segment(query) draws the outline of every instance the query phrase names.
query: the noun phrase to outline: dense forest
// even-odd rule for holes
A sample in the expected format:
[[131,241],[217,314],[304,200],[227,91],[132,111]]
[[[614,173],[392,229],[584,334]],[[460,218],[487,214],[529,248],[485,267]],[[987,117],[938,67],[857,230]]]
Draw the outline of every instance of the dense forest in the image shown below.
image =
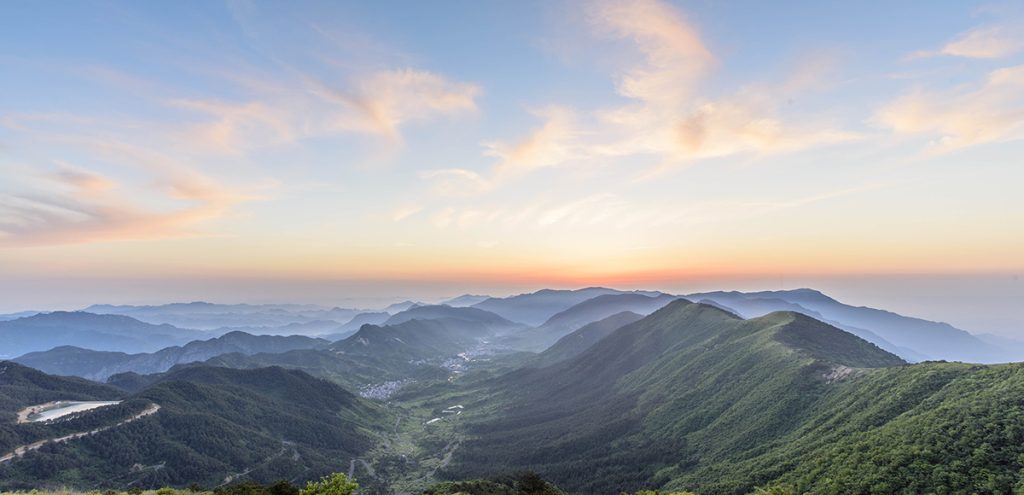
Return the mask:
[[90,426],[82,422],[103,422],[110,416],[122,417],[148,404],[159,404],[160,412],[119,427],[67,443],[47,444],[11,462],[0,463],[0,488],[27,489],[49,486],[76,486],[110,488],[139,485],[145,487],[201,485],[212,487],[238,476],[258,480],[319,476],[344,468],[342,460],[367,451],[374,443],[367,429],[387,417],[376,404],[365,401],[334,384],[298,371],[273,368],[246,370],[206,367],[190,367],[171,373],[139,393],[128,395],[120,405],[75,421],[41,425],[10,425],[19,435],[4,437],[5,452],[17,444],[67,431],[82,431]]
[[546,368],[522,370],[490,381],[471,395],[489,397],[493,404],[473,403],[473,409],[493,408],[487,417],[472,416],[468,429],[470,437],[444,474],[454,479],[494,474],[504,469],[532,469],[575,493],[612,493],[638,490],[651,486],[708,493],[747,493],[758,486],[781,483],[810,493],[952,493],[968,491],[1004,493],[1020,487],[1024,455],[1024,364],[987,366],[946,363],[905,364],[900,359],[858,338],[801,315],[784,312],[745,321],[710,306],[678,302],[639,322],[623,327],[578,357]]

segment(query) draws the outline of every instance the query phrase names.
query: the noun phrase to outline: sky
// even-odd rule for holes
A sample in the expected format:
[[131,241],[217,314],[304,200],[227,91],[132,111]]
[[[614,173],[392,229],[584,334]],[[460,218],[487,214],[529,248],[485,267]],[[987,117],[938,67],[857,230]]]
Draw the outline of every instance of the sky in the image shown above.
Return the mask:
[[153,303],[202,299],[217,302],[312,302],[354,306],[396,298],[436,299],[468,292],[502,295],[550,287],[612,286],[677,291],[814,287],[848,301],[953,323],[969,330],[1024,336],[1024,84],[1024,5],[1019,3],[919,2],[783,2],[557,1],[501,2],[4,2],[0,8],[0,310],[71,309],[94,303]]

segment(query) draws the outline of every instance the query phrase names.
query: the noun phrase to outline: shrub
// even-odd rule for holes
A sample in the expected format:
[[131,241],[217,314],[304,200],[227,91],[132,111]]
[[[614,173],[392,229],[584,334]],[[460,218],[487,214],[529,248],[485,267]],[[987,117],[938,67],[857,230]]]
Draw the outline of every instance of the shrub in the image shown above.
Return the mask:
[[323,478],[317,482],[310,481],[300,492],[300,495],[353,495],[359,486],[345,475],[341,473],[335,473],[331,475]]

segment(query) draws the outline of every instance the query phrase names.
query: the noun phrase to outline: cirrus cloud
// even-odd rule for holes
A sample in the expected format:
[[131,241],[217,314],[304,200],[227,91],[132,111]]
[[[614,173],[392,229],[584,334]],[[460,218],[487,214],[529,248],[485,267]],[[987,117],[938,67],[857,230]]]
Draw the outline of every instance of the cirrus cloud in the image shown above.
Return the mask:
[[1006,57],[1018,53],[1024,49],[1024,23],[1011,23],[1007,22],[976,27],[959,35],[937,50],[922,51],[912,54],[911,58],[927,57],[940,55],[982,59],[994,59]]
[[601,159],[641,156],[651,161],[648,171],[638,174],[639,179],[703,159],[742,154],[786,153],[858,139],[859,134],[839,128],[819,118],[803,119],[782,112],[779,105],[813,89],[820,81],[822,71],[832,65],[830,60],[812,59],[799,67],[788,79],[778,84],[751,84],[719,97],[702,96],[701,85],[707,83],[714,67],[720,63],[692,23],[677,9],[659,0],[600,1],[589,6],[584,15],[597,35],[628,43],[635,52],[614,75],[616,93],[627,103],[584,111],[554,104],[534,111],[543,121],[522,140],[484,142],[484,156],[496,158],[486,174],[464,168],[451,168],[420,174],[435,182],[434,191],[446,195],[486,193],[518,176],[547,167],[589,167]]
[[987,143],[1024,138],[1024,65],[1000,68],[990,72],[981,84],[973,86],[964,86],[943,90],[917,89],[884,105],[877,111],[872,120],[875,124],[891,130],[899,135],[919,135],[933,137],[928,146],[931,152],[944,152]]
[[272,145],[291,144],[307,138],[348,133],[368,134],[401,143],[401,127],[412,122],[477,111],[476,100],[483,91],[475,84],[450,81],[443,76],[428,71],[405,68],[369,72],[351,77],[347,84],[336,85],[305,74],[296,82],[274,84],[264,81],[259,84],[244,84],[256,92],[249,100],[238,102],[215,100],[172,100],[169,104],[204,116],[208,119],[188,126],[181,134],[183,143],[203,150],[235,154]]

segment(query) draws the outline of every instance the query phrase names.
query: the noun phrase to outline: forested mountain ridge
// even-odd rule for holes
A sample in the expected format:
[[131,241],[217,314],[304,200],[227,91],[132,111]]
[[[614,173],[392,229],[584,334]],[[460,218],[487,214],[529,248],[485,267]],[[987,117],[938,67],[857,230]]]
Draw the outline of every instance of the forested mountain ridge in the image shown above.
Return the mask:
[[537,355],[533,360],[529,361],[529,365],[535,367],[545,367],[572,358],[583,352],[619,328],[642,319],[642,315],[628,311],[624,311],[588,324],[559,339],[556,343]]
[[53,376],[32,368],[10,361],[0,361],[0,424],[13,423],[15,419],[14,412],[28,406],[58,400],[109,400],[118,398],[123,394],[114,388],[80,378]]
[[646,318],[618,329],[578,356],[545,368],[520,370],[493,381],[472,395],[498,397],[488,418],[473,417],[467,427],[471,438],[459,451],[446,475],[455,479],[494,475],[493,467],[534,470],[574,493],[600,494],[651,488],[689,490],[704,494],[743,494],[763,485],[787,485],[797,493],[844,493],[1009,492],[1023,485],[1024,415],[1017,406],[1024,401],[1024,364],[989,366],[937,363],[909,364],[857,337],[799,313],[779,312],[746,321],[712,306],[677,301]]
[[753,292],[713,292],[685,296],[694,300],[706,299],[730,308],[745,317],[754,317],[780,310],[796,311],[837,326],[913,361],[938,359],[988,363],[1018,361],[1024,359],[1023,355],[992,345],[965,331],[944,323],[905,316],[893,312],[867,307],[857,307],[842,303],[818,291],[811,289]]
[[143,374],[161,373],[178,364],[203,361],[222,354],[239,353],[248,355],[266,352],[285,352],[298,349],[312,349],[328,345],[330,341],[297,335],[286,336],[266,335],[252,335],[242,332],[234,331],[212,339],[192,341],[185,345],[165,348],[153,353],[128,354],[117,352],[97,351],[70,346],[62,346],[47,351],[28,353],[13,360],[17,362],[52,374],[77,376],[103,382],[111,375],[127,372]]
[[409,319],[397,324],[380,326],[372,325],[365,325],[353,335],[330,345],[330,350],[340,354],[369,356],[379,359],[391,359],[408,361],[436,359],[455,355],[492,333],[485,324],[474,321],[446,318],[438,319]]
[[300,476],[314,478],[346,468],[348,461],[374,446],[372,431],[383,428],[389,415],[378,406],[362,399],[332,383],[312,377],[300,371],[272,367],[248,370],[207,367],[187,367],[164,375],[137,394],[124,395],[124,404],[143,403],[160,405],[159,412],[130,423],[66,443],[49,445],[12,461],[0,464],[0,488],[28,488],[59,483],[75,486],[150,486],[198,484],[214,487],[239,476],[262,481]]
[[601,295],[583,301],[553,315],[540,326],[512,333],[501,340],[504,344],[517,349],[539,352],[543,351],[568,334],[586,325],[624,311],[628,311],[642,315],[647,315],[678,298],[665,294],[648,295],[641,293],[614,293]]
[[[471,477],[490,474],[487,465],[535,470],[574,492],[602,493],[643,488],[663,469],[691,458],[724,458],[766,442],[798,425],[800,412],[835,383],[855,376],[874,366],[901,366],[904,361],[850,334],[796,313],[778,313],[747,321],[714,307],[677,300],[646,318],[616,330],[577,357],[541,369],[517,371],[492,383],[490,393],[505,394],[507,402],[499,416],[473,423],[469,430],[475,439],[457,454],[450,476]],[[624,448],[608,450],[606,445],[618,445]],[[601,476],[592,475],[600,465]]]

